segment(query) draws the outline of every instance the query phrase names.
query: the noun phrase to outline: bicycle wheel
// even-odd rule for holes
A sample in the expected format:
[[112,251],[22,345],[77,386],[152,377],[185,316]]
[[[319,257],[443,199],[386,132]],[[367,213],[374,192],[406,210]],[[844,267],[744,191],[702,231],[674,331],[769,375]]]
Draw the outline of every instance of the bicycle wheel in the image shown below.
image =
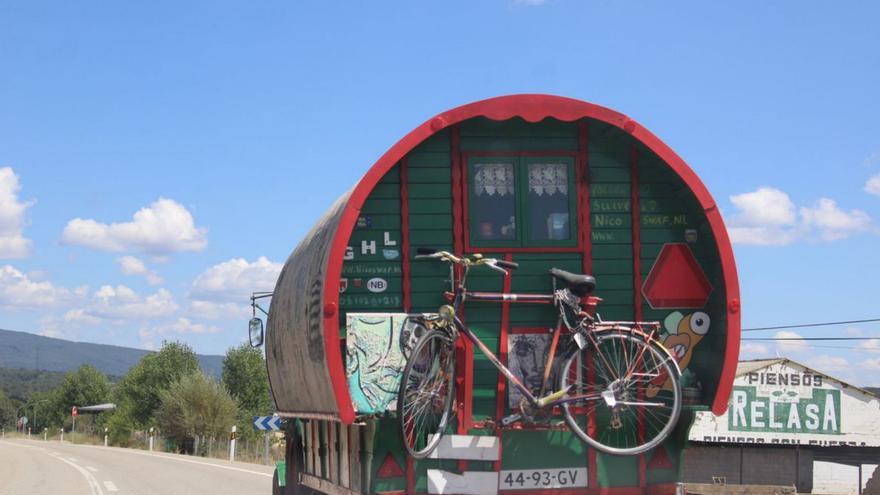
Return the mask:
[[562,405],[566,420],[571,430],[590,446],[606,453],[618,455],[631,455],[641,453],[656,447],[670,434],[680,416],[681,402],[680,372],[671,354],[655,343],[649,343],[628,329],[602,330],[595,335],[595,345],[591,343],[582,350],[574,353],[565,363],[560,378],[560,389],[571,387],[570,400]]
[[448,426],[453,404],[455,371],[454,346],[449,336],[442,332],[434,330],[427,333],[420,339],[411,352],[403,373],[398,394],[397,410],[403,443],[411,456],[418,459],[425,458],[433,451]]

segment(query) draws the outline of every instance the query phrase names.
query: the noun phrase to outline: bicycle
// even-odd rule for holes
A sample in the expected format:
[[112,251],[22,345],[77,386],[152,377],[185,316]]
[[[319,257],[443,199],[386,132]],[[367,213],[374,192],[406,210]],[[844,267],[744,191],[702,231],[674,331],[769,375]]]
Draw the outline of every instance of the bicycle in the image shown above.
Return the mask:
[[[466,284],[468,272],[472,267],[485,266],[507,275],[509,270],[518,268],[518,263],[475,255],[459,257],[448,252],[419,249],[416,259],[436,259],[450,263],[451,291],[444,294],[451,303],[441,306],[436,314],[417,318],[422,334],[408,354],[398,393],[397,411],[403,443],[411,456],[418,459],[425,458],[436,448],[452,419],[455,390],[455,344],[463,334],[523,396],[518,412],[501,419],[502,427],[543,414],[561,411],[569,428],[586,444],[602,452],[618,455],[633,455],[652,449],[668,437],[677,422],[681,409],[681,372],[675,358],[655,337],[660,327],[660,322],[637,322],[603,321],[584,309],[584,299],[593,306],[602,300],[590,295],[596,286],[595,278],[589,275],[578,275],[554,268],[550,270],[553,280],[553,294],[515,294],[467,291]],[[558,308],[559,316],[552,338],[540,388],[536,390],[527,388],[458,317],[459,311],[466,300],[552,304]],[[558,350],[562,357],[556,389],[546,393]]]

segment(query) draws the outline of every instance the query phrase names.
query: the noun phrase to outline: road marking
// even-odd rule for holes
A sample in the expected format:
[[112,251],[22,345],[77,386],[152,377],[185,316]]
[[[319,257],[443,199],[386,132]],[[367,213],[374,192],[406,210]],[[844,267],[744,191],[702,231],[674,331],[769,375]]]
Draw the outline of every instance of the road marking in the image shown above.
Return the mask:
[[92,495],[104,495],[104,492],[97,480],[91,473],[73,462],[58,455],[54,455],[53,457],[75,468],[86,480],[90,488]]
[[98,469],[95,468],[91,466],[85,466],[86,468],[87,469],[92,472],[98,472]]
[[[105,495],[98,482],[91,473],[78,465],[62,457],[60,453],[53,451],[49,451],[50,457],[57,459],[75,468],[86,480],[92,494],[93,495]],[[44,448],[24,444],[18,442],[14,442],[16,445],[27,448],[37,450],[42,452],[46,452]]]
[[108,492],[114,492],[118,491],[118,490],[115,484],[111,481],[103,481],[104,485]]
[[[119,448],[112,447],[116,451],[136,455],[141,455],[156,458],[166,459],[171,461],[184,462],[240,472],[272,478],[273,474],[234,467],[183,458],[180,456],[163,455],[159,453],[144,452],[131,449]],[[78,445],[76,447],[82,448],[109,449],[107,447],[84,445]]]

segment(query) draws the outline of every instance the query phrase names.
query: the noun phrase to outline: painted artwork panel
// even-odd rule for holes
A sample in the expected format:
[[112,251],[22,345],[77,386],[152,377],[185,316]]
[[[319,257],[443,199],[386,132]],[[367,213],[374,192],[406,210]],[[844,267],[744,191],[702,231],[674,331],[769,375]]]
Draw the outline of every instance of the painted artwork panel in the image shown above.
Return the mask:
[[[550,343],[550,333],[544,333],[538,334],[530,333],[528,334],[512,334],[508,336],[508,367],[519,380],[528,388],[533,391],[539,390],[542,384],[544,368],[549,353]],[[508,405],[511,409],[517,408],[523,399],[523,395],[514,385],[509,386]],[[551,375],[548,386],[552,387],[555,382],[555,377]]]
[[422,333],[422,328],[414,323],[409,316],[422,316],[403,313],[349,313],[347,317],[346,362],[348,385],[355,411],[360,414],[379,414],[396,409],[396,401],[400,381],[406,362],[406,357]]

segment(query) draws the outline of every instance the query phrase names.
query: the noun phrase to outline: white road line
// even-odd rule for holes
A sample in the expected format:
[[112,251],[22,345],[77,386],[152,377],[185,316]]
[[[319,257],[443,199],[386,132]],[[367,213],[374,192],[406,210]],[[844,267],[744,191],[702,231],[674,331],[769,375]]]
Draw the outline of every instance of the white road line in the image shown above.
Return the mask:
[[[119,448],[112,448],[117,452],[124,452],[130,454],[147,456],[155,458],[166,459],[171,461],[184,462],[240,472],[272,478],[273,473],[266,473],[245,469],[189,459],[184,458],[181,456],[172,456],[155,453],[144,452],[131,449]],[[108,449],[104,447],[85,445],[77,445],[77,447],[83,448]]]
[[[100,485],[91,473],[78,465],[60,456],[60,453],[53,451],[49,451],[50,457],[57,459],[75,468],[86,480],[92,494],[93,495],[105,495]],[[17,442],[13,443],[19,446],[44,452],[46,452],[44,448],[32,446]]]
[[98,469],[95,468],[91,466],[85,466],[87,470],[91,471],[92,472],[98,472]]
[[115,484],[111,481],[104,481],[103,483],[108,492],[114,492],[118,491],[118,490]]
[[89,485],[92,495],[104,495],[104,493],[96,478],[88,471],[76,464],[58,455],[54,455],[53,457],[75,468],[86,480]]

